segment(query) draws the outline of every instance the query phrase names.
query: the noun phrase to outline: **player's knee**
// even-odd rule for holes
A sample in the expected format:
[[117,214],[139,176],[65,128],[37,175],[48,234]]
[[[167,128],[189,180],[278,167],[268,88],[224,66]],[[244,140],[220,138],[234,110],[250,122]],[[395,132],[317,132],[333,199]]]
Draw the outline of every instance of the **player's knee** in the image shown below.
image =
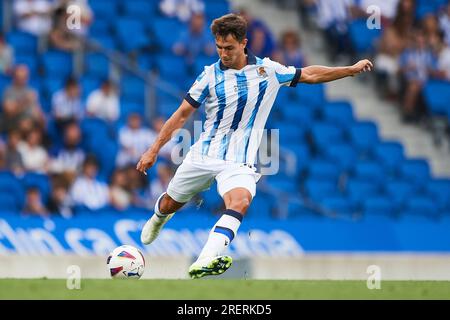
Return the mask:
[[251,201],[248,197],[241,197],[232,199],[231,200],[227,209],[230,209],[238,212],[244,215],[247,211],[250,205]]

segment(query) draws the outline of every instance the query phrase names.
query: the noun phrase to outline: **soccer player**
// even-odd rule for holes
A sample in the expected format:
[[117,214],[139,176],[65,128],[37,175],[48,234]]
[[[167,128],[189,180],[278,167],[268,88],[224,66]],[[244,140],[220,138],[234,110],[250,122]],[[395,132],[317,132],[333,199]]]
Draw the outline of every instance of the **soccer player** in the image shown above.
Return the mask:
[[154,213],[144,226],[141,235],[142,243],[149,244],[156,239],[163,226],[176,212],[196,194],[208,188],[215,178],[218,191],[224,201],[226,209],[209,234],[208,239],[198,258],[189,268],[189,275],[193,278],[221,274],[231,266],[232,258],[222,254],[235,236],[246,212],[256,192],[256,184],[260,176],[254,166],[263,130],[278,91],[282,85],[295,87],[298,82],[311,83],[321,83],[335,80],[372,70],[373,66],[369,60],[362,60],[351,66],[339,67],[310,66],[299,69],[284,66],[267,58],[262,59],[254,56],[246,47],[246,22],[240,15],[228,14],[213,21],[211,27],[220,59],[214,64],[206,67],[193,84],[177,111],[167,120],[155,142],[142,156],[136,168],[142,173],[155,164],[159,150],[171,139],[172,133],[183,127],[186,121],[201,104],[205,102],[206,118],[204,129],[199,139],[191,148],[183,162],[178,168],[165,193],[160,196],[155,205]]

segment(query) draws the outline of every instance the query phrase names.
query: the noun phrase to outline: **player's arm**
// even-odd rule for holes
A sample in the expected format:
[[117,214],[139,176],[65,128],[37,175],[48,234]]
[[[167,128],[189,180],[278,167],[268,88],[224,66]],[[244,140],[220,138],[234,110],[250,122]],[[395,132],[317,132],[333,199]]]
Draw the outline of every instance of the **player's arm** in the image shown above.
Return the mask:
[[152,146],[142,155],[137,165],[136,169],[141,172],[145,174],[146,170],[155,164],[157,157],[158,153],[163,146],[171,139],[173,133],[184,126],[186,122],[196,109],[190,103],[184,100],[180,106],[177,110],[165,123]]
[[313,84],[320,83],[332,81],[340,79],[347,77],[354,76],[360,73],[370,71],[373,69],[373,65],[371,61],[366,59],[362,60],[351,66],[338,67],[334,67],[320,66],[316,65],[305,67],[301,69],[301,75],[298,82]]

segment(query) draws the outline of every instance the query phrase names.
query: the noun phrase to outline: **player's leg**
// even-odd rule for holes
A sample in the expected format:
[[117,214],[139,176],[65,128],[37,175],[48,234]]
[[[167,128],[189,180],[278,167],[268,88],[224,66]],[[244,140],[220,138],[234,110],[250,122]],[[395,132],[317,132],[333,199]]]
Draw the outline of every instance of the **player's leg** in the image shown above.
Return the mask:
[[143,244],[149,244],[155,240],[163,227],[183,205],[189,201],[195,194],[209,187],[212,181],[213,177],[211,172],[195,167],[188,162],[183,162],[177,170],[169,185],[166,193],[162,194],[156,203],[154,213],[144,226],[144,227],[141,233],[141,240]]
[[141,242],[147,245],[154,241],[158,236],[160,232],[163,227],[172,217],[176,211],[183,207],[185,203],[177,202],[165,192],[159,198],[156,202],[155,206],[154,213],[144,226],[141,233]]
[[231,176],[226,174],[221,176],[216,177],[218,184],[218,191],[224,200],[226,208],[221,217],[210,231],[208,239],[198,258],[190,268],[189,273],[192,278],[199,278],[208,275],[215,275],[223,273],[231,266],[232,258],[222,254],[234,238],[241,224],[243,218],[256,192],[256,187],[257,175],[252,172],[244,172]]

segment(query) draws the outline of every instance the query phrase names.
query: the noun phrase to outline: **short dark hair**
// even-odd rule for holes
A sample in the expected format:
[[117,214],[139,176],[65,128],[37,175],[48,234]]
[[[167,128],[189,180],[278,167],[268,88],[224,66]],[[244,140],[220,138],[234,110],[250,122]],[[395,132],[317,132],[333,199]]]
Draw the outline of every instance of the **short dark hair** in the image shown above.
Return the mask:
[[242,42],[246,38],[247,28],[247,23],[245,19],[240,15],[231,13],[223,16],[214,20],[211,25],[211,30],[215,38],[221,37],[222,38],[226,38],[230,33],[237,41]]

